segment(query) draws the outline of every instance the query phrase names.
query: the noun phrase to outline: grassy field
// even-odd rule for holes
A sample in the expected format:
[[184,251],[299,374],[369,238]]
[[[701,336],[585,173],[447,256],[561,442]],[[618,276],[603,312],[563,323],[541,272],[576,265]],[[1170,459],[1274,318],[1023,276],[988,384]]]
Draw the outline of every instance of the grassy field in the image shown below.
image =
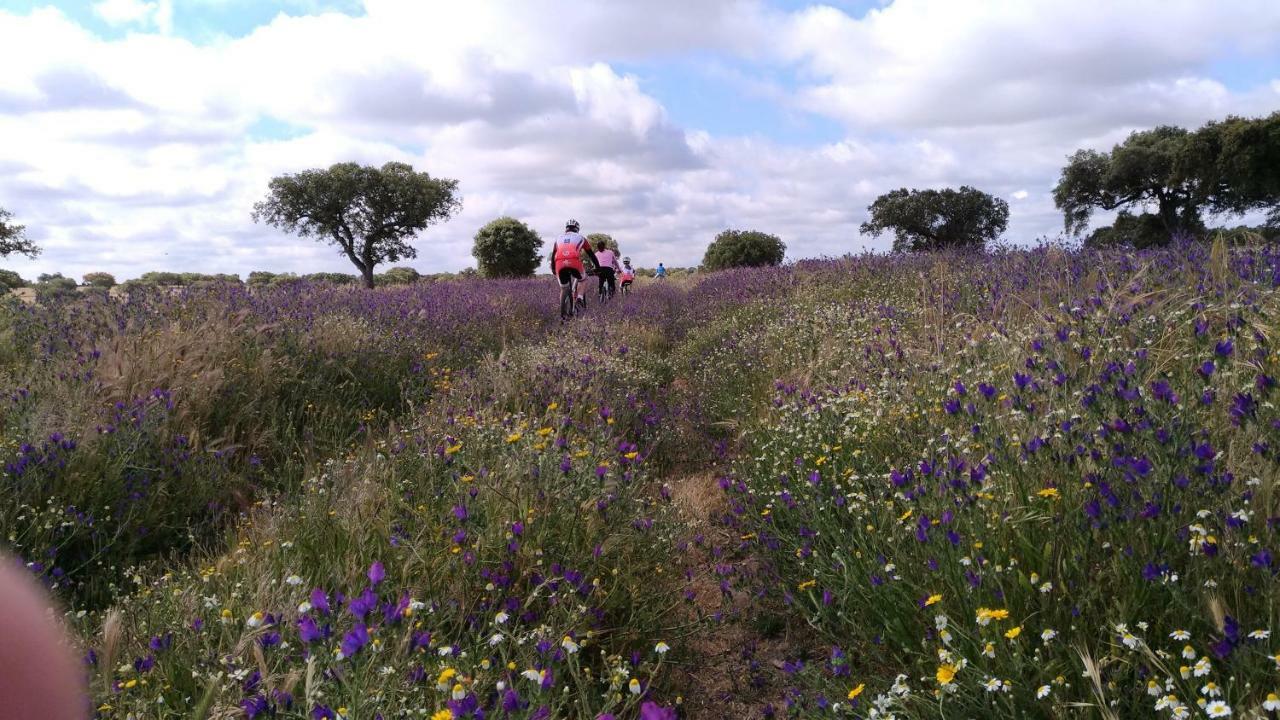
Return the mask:
[[0,300],[0,450],[3,454],[0,538],[57,597],[80,640],[97,718],[595,718],[1274,717],[1280,705],[1278,542],[1280,248],[1215,244],[1125,254],[1041,249],[970,256],[867,256],[644,283],[631,295],[561,326],[550,280],[444,282],[368,291],[309,284],[73,298],[53,306]]

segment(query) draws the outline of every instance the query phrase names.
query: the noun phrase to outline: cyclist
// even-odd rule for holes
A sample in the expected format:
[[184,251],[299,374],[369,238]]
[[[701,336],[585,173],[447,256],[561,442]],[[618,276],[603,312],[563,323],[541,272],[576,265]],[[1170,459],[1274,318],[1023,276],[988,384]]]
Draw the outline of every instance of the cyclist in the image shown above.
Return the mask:
[[616,290],[616,276],[620,269],[616,253],[609,249],[604,240],[598,240],[596,247],[595,257],[599,282],[599,291],[602,297],[606,299],[614,294]]
[[[569,297],[567,313],[571,317],[574,313],[574,303],[577,283],[584,279],[586,272],[581,255],[584,250],[593,264],[599,265],[588,241],[579,233],[580,227],[578,221],[571,219],[565,223],[565,231],[555,242],[549,257],[552,270],[562,289],[562,300],[565,296]],[[565,303],[562,301],[562,315],[566,314]]]
[[620,271],[619,276],[620,286],[624,293],[628,291],[630,286],[634,281],[635,275],[629,256],[622,259],[623,265]]
[[656,268],[655,273],[655,279],[666,279],[667,275],[666,269],[661,261]]

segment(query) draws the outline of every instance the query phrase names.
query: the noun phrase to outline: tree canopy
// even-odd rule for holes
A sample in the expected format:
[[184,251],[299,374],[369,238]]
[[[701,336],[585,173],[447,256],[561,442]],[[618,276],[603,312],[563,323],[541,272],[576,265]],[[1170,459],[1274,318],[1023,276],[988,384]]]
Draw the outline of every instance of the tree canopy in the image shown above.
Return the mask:
[[620,252],[617,241],[610,235],[605,233],[591,233],[585,237],[590,243],[593,250],[597,248],[599,242],[605,242],[606,248],[616,253]]
[[901,188],[882,195],[869,206],[870,220],[859,227],[863,234],[878,235],[891,230],[895,237],[893,248],[894,252],[939,250],[949,248],[981,248],[1001,235],[1007,227],[1009,211],[1007,202],[969,186],[963,186],[958,189],[920,190]]
[[39,255],[40,249],[29,239],[25,235],[25,226],[12,223],[12,213],[0,207],[0,258],[7,257],[13,254],[18,254],[33,258]]
[[524,223],[512,217],[500,217],[483,226],[476,234],[472,252],[477,261],[480,273],[485,277],[527,277],[533,275],[540,262],[539,251],[544,243],[536,232]]
[[114,287],[117,283],[115,278],[112,274],[104,272],[90,272],[83,275],[83,282],[87,285],[95,287],[108,288]]
[[77,284],[74,279],[65,277],[60,273],[55,272],[50,274],[40,274],[35,285],[37,300],[43,304],[75,297],[77,293]]
[[0,291],[5,291],[25,287],[28,285],[27,281],[14,271],[4,269],[0,269]]
[[380,285],[410,285],[416,283],[421,279],[421,275],[415,268],[404,266],[390,268],[385,272],[375,276],[375,284]]
[[777,265],[783,261],[786,247],[780,238],[771,234],[754,230],[742,231],[729,229],[720,232],[706,250],[701,267],[706,270],[717,270],[735,267],[749,267]]
[[416,250],[408,241],[432,224],[448,219],[461,207],[456,180],[432,177],[403,163],[389,162],[380,168],[352,163],[338,163],[326,169],[315,169],[276,177],[270,183],[268,197],[254,206],[253,218],[286,231],[332,243],[351,261],[360,272],[365,288],[374,287],[374,269],[378,264],[416,258]]
[[[1133,133],[1109,152],[1081,149],[1071,155],[1054,190],[1055,205],[1063,212],[1066,231],[1074,235],[1084,232],[1095,210],[1130,210],[1128,218],[1118,218],[1110,237],[1124,241],[1124,233],[1139,230],[1145,234],[1128,242],[1151,243],[1151,231],[1158,226],[1161,245],[1176,235],[1192,235],[1204,232],[1204,214],[1240,214],[1257,210],[1270,210],[1272,223],[1280,223],[1280,112],[1265,118],[1249,119],[1234,117],[1208,123],[1194,132],[1168,125]],[[1154,210],[1135,217],[1133,210]],[[1132,219],[1147,217],[1140,226]]]

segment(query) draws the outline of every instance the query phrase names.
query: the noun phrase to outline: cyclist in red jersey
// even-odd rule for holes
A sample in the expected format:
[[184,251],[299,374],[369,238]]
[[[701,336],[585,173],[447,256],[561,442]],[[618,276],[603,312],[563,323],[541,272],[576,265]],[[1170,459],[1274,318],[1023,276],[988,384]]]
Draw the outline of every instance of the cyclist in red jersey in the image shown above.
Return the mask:
[[576,296],[576,284],[586,277],[586,270],[582,258],[582,252],[585,251],[593,266],[598,264],[594,253],[585,237],[580,234],[580,226],[576,220],[572,219],[565,224],[565,232],[557,238],[549,256],[552,271],[563,289],[569,288],[571,296]]
[[634,282],[635,274],[631,264],[630,257],[623,258],[623,264],[618,278],[620,283],[620,287],[625,290]]

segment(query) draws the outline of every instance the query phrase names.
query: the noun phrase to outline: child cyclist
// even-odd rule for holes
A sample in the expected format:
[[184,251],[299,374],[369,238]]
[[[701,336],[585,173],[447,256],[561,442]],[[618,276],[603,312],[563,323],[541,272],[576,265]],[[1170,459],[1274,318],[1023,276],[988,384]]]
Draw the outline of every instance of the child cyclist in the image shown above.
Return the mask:
[[619,274],[619,283],[624,292],[628,290],[630,285],[634,282],[635,274],[631,264],[630,258],[627,257],[622,260],[623,265]]

